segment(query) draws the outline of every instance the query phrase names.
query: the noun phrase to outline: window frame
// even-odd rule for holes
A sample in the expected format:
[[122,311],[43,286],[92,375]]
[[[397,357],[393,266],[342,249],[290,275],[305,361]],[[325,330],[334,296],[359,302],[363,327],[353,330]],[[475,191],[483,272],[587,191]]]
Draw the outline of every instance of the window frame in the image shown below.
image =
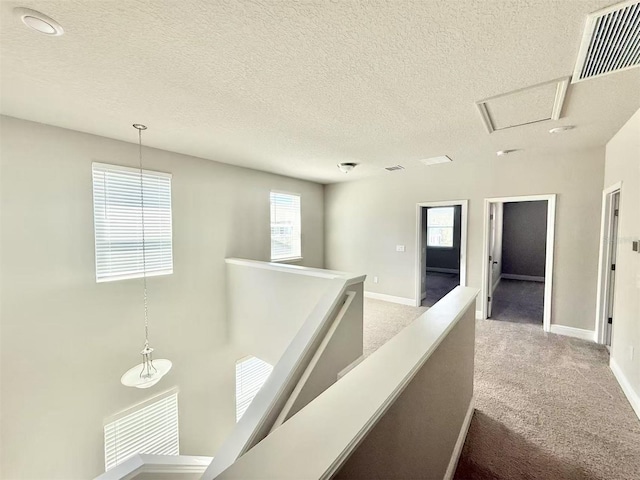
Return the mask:
[[[269,218],[270,222],[269,227],[270,249],[270,263],[294,263],[303,260],[302,224],[302,194],[289,191],[271,189],[269,193]],[[295,256],[278,258],[273,258],[273,244],[271,211],[272,207],[271,194],[294,196],[299,198],[299,209],[298,213],[299,217],[299,232],[297,232],[299,237],[300,251],[299,256]]]
[[96,167],[100,170],[109,170],[117,172],[140,174],[140,169],[116,164],[111,164],[99,162],[92,162],[91,174],[92,176],[92,196],[93,216],[95,273],[96,283],[101,283],[147,277],[170,275],[174,273],[173,248],[173,177],[172,173],[154,170],[142,169],[143,174],[150,176],[169,178],[169,215],[170,245],[171,259],[170,268],[149,271],[147,266],[146,273],[142,267],[133,273],[104,275],[99,275],[98,256],[98,240],[96,218],[96,199],[95,182],[94,177]]
[[[427,208],[426,231],[426,241],[427,239],[426,247],[430,249],[451,250],[455,249],[455,216],[456,212],[455,210],[455,206],[441,206],[437,207],[431,207]],[[442,228],[451,229],[452,235],[451,246],[443,245],[431,245],[429,242],[429,231],[431,228],[444,229]],[[439,209],[451,209],[452,213],[451,218],[452,222],[451,226],[443,226],[439,225],[435,226],[429,226],[429,211]]]

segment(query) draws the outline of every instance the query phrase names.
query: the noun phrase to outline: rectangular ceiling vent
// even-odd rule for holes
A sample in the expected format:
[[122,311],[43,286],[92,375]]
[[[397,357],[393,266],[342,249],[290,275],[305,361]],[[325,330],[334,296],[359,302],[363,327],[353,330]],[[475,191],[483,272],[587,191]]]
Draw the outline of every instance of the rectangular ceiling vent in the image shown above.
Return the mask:
[[640,65],[640,0],[631,0],[612,6],[589,15],[585,27],[577,61],[572,78],[573,83],[632,68]]
[[390,172],[404,170],[404,167],[400,165],[394,165],[396,166],[385,167],[385,170],[390,171]]

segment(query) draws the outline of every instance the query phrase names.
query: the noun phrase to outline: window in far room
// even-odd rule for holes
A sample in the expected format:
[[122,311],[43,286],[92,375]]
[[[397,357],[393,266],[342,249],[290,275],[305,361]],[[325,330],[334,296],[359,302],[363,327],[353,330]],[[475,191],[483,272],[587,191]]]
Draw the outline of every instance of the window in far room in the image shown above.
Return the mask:
[[276,192],[270,192],[270,199],[271,239],[271,261],[284,261],[288,260],[301,259],[302,255],[301,248],[301,220],[300,195]]
[[427,247],[449,248],[453,248],[454,214],[454,207],[438,207],[436,208],[429,208],[427,212]]

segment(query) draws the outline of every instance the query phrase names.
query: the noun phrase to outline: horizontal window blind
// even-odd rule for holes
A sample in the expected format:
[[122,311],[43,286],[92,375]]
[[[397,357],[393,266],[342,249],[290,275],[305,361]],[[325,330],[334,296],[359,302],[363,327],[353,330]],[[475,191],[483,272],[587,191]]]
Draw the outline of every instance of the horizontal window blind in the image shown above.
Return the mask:
[[436,208],[429,208],[427,211],[427,245],[431,247],[442,247],[449,248],[453,247],[454,213],[454,207],[440,207]]
[[271,260],[283,260],[301,257],[301,227],[300,196],[293,194],[271,192],[270,196],[271,214]]
[[[96,278],[98,282],[105,281],[141,277],[143,273],[142,197],[140,186],[140,170],[118,166],[93,163],[93,188],[96,267]],[[173,270],[172,244],[171,187],[171,174],[143,170],[142,181],[144,197],[144,226],[146,270],[148,276],[170,274]]]
[[236,363],[236,421],[239,421],[252,401],[271,373],[273,369],[271,365],[255,357],[248,357],[241,360]]
[[176,392],[144,406],[104,426],[105,456],[105,470],[108,470],[121,463],[136,454],[148,454],[179,455],[178,397]]

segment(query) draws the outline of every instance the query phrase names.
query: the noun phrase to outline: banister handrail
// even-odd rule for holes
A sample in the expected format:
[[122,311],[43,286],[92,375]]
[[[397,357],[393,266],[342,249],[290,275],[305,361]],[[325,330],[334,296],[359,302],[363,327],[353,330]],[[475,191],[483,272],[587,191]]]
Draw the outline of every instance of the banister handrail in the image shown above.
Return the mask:
[[458,287],[347,374],[341,379],[243,456],[217,478],[224,479],[240,478],[327,479],[335,475],[347,459],[368,433],[395,401],[452,329],[464,315],[473,315],[475,300],[478,290],[466,287]]
[[367,276],[290,265],[239,259],[226,259],[227,264],[294,274],[325,278],[330,282],[328,288],[302,325],[276,364],[273,371],[246,411],[220,449],[216,452],[213,460],[201,480],[212,480],[231,465],[241,456],[268,435],[311,360],[344,302],[347,289],[358,283],[362,283]]

